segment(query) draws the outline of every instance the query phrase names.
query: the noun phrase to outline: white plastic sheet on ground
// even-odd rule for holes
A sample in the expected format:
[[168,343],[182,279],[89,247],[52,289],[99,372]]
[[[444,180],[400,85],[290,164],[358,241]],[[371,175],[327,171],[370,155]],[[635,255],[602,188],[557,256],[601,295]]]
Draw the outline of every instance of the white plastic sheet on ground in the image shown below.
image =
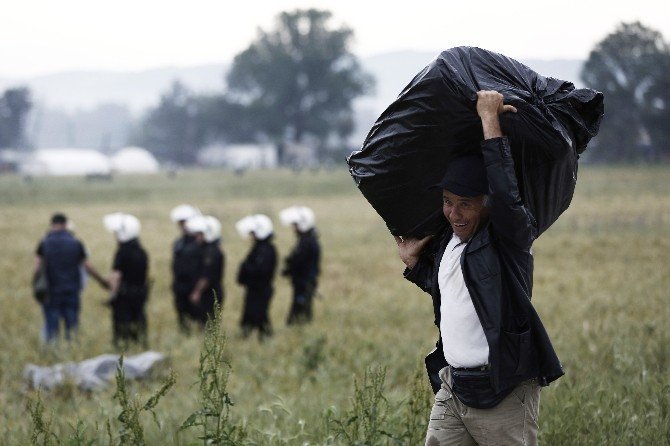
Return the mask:
[[[82,390],[98,390],[106,387],[114,379],[120,356],[115,354],[105,354],[97,357],[85,360],[77,363],[73,362],[62,363],[51,366],[38,366],[30,363],[24,369],[23,378],[30,387],[34,388],[53,389],[66,383],[72,383]],[[153,351],[148,351],[137,355],[124,357],[123,366],[126,379],[132,380],[145,378],[151,375],[152,371],[159,367],[167,361],[167,357],[161,353]]]

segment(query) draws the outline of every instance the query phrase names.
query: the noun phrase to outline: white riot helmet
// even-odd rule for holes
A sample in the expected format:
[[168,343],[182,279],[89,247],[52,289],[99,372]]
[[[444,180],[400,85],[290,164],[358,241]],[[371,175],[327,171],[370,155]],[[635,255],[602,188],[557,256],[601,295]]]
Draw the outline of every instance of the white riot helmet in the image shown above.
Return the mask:
[[315,227],[315,218],[314,213],[310,208],[303,206],[293,206],[280,211],[280,219],[283,225],[288,226],[295,224],[297,228],[300,232],[307,232]]
[[205,216],[204,219],[205,219],[206,227],[204,234],[204,239],[206,243],[211,243],[221,238],[221,224],[218,219],[212,216]]
[[175,223],[188,220],[188,219],[197,215],[201,215],[200,210],[190,205],[186,204],[182,204],[172,209],[170,216],[171,220]]
[[113,233],[118,241],[122,243],[129,241],[138,237],[141,229],[141,223],[135,216],[119,212],[103,216],[103,225],[109,232]]
[[207,222],[206,217],[198,214],[193,216],[189,218],[185,221],[185,229],[187,233],[192,234],[201,233],[205,234],[207,229]]
[[265,215],[261,214],[256,214],[245,217],[237,222],[235,226],[241,237],[246,238],[252,233],[260,240],[264,240],[273,234],[273,225],[271,219]]

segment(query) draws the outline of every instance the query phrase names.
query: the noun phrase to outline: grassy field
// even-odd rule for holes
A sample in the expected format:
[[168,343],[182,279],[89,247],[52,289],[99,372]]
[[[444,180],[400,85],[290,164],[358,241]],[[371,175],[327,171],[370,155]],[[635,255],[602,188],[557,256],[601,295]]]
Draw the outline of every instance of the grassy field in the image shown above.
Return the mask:
[[[108,271],[116,244],[102,228],[102,215],[117,211],[131,212],[143,222],[141,239],[150,256],[154,288],[147,308],[151,349],[168,354],[177,381],[155,408],[155,416],[143,415],[144,438],[148,444],[202,444],[197,430],[178,430],[189,415],[200,408],[198,365],[204,335],[183,336],[178,332],[169,289],[170,246],[178,231],[169,220],[169,209],[185,201],[222,220],[226,260],[226,299],[222,317],[231,369],[227,388],[233,401],[229,423],[246,429],[246,444],[421,444],[411,425],[414,416],[426,422],[429,392],[416,384],[423,357],[436,338],[430,298],[401,277],[402,267],[393,241],[380,218],[364,200],[344,169],[329,171],[256,171],[241,176],[225,171],[186,171],[175,176],[119,177],[110,182],[88,182],[80,178],[42,178],[27,182],[12,176],[0,177],[0,235],[2,239],[0,309],[0,444],[27,444],[37,437],[29,406],[38,396],[23,385],[21,374],[27,363],[43,365],[88,358],[112,351],[110,315],[104,306],[105,292],[91,282],[84,292],[78,341],[47,349],[38,341],[43,316],[30,294],[29,282],[35,249],[53,211],[64,211],[76,225],[75,231],[88,248],[91,262],[101,271]],[[566,376],[541,392],[541,443],[551,445],[670,444],[670,194],[670,167],[598,168],[583,167],[572,207],[534,245],[536,259],[534,301],[566,369]],[[250,244],[236,235],[233,224],[248,213],[265,212],[277,222],[278,210],[297,203],[314,208],[324,253],[319,298],[315,304],[315,323],[298,329],[284,326],[291,296],[287,281],[278,276],[271,313],[276,335],[266,343],[238,338],[243,290],[233,282],[236,271]],[[112,384],[108,390],[86,394],[70,386],[40,396],[55,443],[79,436],[69,444],[105,444],[121,442],[120,404]],[[353,418],[377,400],[379,411],[368,415],[375,424],[361,426],[359,438],[346,439],[337,424]],[[160,385],[160,379],[129,384],[128,390],[145,401]],[[276,227],[276,244],[283,258],[295,240],[289,228]]]

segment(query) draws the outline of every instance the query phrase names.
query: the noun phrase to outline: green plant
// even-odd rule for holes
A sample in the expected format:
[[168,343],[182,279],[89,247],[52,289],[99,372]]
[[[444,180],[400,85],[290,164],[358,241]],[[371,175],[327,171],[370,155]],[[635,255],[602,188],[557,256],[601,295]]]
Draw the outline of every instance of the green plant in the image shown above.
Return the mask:
[[353,407],[346,414],[344,420],[333,420],[335,427],[336,438],[342,438],[349,446],[377,445],[382,444],[383,439],[388,440],[394,436],[384,429],[385,422],[387,418],[389,403],[383,394],[383,390],[386,374],[386,367],[367,368],[362,383],[355,377],[354,384],[354,390]]
[[121,412],[117,418],[121,425],[119,432],[119,444],[124,446],[127,445],[145,445],[144,430],[140,420],[140,414],[144,411],[148,411],[152,413],[155,423],[159,425],[154,409],[160,400],[176,382],[175,374],[172,370],[168,377],[164,382],[159,390],[154,393],[143,406],[137,396],[131,398],[128,392],[123,365],[123,356],[121,356],[117,365],[116,382],[116,391],[113,398],[117,398],[121,407]]
[[70,424],[70,426],[72,433],[65,444],[69,446],[89,446],[94,444],[96,440],[88,438],[86,434],[87,428],[86,424],[79,419],[75,425]]
[[430,412],[432,405],[432,393],[428,383],[423,365],[420,365],[415,372],[406,402],[401,404],[402,410],[402,418],[399,424],[403,428],[403,432],[399,436],[400,443],[410,446],[424,443],[427,421],[427,416]]
[[226,356],[226,338],[221,321],[222,307],[215,302],[213,316],[208,319],[205,328],[203,346],[200,353],[199,372],[199,397],[201,408],[190,415],[183,423],[179,430],[183,430],[193,427],[199,427],[203,430],[200,438],[204,444],[229,445],[238,445],[246,435],[244,428],[230,423],[230,409],[234,404],[229,395],[227,388],[231,366]]
[[40,391],[38,391],[36,401],[30,400],[28,402],[28,409],[31,415],[33,427],[30,439],[31,445],[35,445],[50,446],[59,443],[58,438],[51,430],[52,424],[52,416],[47,420],[44,419],[44,407]]

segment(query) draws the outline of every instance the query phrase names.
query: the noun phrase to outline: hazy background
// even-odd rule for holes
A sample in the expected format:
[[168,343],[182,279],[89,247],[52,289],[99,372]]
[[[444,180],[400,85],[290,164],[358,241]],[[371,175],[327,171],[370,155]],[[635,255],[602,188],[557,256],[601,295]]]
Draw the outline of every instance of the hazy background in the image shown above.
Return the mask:
[[361,67],[375,79],[375,87],[354,101],[354,129],[347,141],[353,147],[359,146],[371,124],[414,75],[442,50],[459,45],[479,46],[520,60],[542,74],[572,81],[578,86],[583,86],[579,73],[583,63],[596,43],[614,30],[619,23],[639,20],[649,27],[670,36],[670,12],[658,1],[617,2],[613,3],[570,1],[553,4],[523,0],[504,5],[490,0],[476,3],[432,1],[400,6],[367,2],[343,1],[250,1],[233,3],[201,0],[191,2],[121,1],[110,4],[73,0],[57,2],[29,0],[5,5],[0,37],[0,90],[22,86],[30,88],[32,107],[25,131],[26,142],[32,147],[82,147],[111,150],[126,145],[133,127],[139,126],[146,112],[159,104],[160,97],[178,80],[191,94],[215,94],[224,92],[226,75],[234,58],[254,41],[259,29],[273,29],[278,13],[303,8],[325,9],[333,13],[332,26],[348,26],[354,31],[349,50],[360,59]]

